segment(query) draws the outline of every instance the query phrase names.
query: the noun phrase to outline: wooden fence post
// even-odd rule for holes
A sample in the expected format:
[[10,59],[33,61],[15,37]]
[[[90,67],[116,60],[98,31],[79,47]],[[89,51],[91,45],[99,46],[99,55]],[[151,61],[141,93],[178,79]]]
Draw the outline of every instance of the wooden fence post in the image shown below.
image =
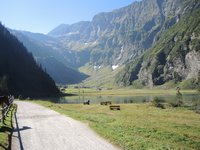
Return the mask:
[[5,108],[5,104],[3,102],[2,106],[3,110],[2,108],[2,125],[5,125],[5,110],[6,112]]
[[2,108],[0,110],[2,113],[2,115],[0,119],[0,122],[2,122],[2,125],[5,125],[5,119],[8,115],[9,110],[13,102],[14,98],[15,97],[10,97],[9,95],[8,103],[6,102],[7,103],[3,102],[2,103]]

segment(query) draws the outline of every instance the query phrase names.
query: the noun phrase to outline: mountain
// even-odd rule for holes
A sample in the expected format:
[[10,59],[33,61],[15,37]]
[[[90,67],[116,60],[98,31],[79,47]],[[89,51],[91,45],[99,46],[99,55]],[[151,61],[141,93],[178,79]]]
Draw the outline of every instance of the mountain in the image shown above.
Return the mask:
[[0,93],[3,94],[12,94],[16,96],[22,95],[23,96],[28,97],[26,96],[33,97],[38,97],[55,96],[59,94],[59,91],[51,77],[46,73],[42,70],[42,68],[37,65],[31,53],[27,52],[27,50],[22,43],[19,42],[16,37],[11,34],[10,33],[5,27],[0,24]]
[[101,13],[94,16],[91,22],[83,21],[85,22],[80,22],[70,25],[62,25],[49,32],[48,35],[56,38],[68,49],[77,51],[86,50],[90,52],[90,58],[89,63],[97,65],[120,65],[130,61],[140,55],[148,49],[155,45],[160,35],[174,24],[178,22],[181,18],[191,12],[195,4],[196,0],[142,0],[144,1],[134,3],[126,7],[112,11],[112,12]]
[[45,57],[43,58],[37,58],[37,62],[43,66],[44,68],[51,76],[55,81],[56,83],[63,84],[74,84],[79,83],[88,77],[88,75],[86,75],[75,70],[71,68],[67,67],[62,63],[61,63],[56,59],[53,57]]
[[200,77],[200,8],[200,4],[196,0],[196,3],[193,3],[196,8],[197,9],[193,9],[193,12],[183,18],[177,23],[167,30],[160,38],[156,45],[150,49],[139,58],[128,64],[126,66],[124,70],[118,74],[117,82],[122,85],[130,85],[132,84],[145,86],[152,87],[156,85],[161,85],[172,80],[175,84],[183,81],[182,85],[184,88],[184,83],[190,88],[195,88],[198,83],[198,77]]
[[[198,43],[199,41],[198,34],[195,29],[190,22],[184,21],[188,19],[195,21],[196,12],[194,11],[199,9],[200,1],[198,0],[143,0],[141,1],[132,3],[131,5],[112,11],[113,12],[99,13],[93,17],[92,21],[80,22],[70,25],[62,25],[49,32],[48,35],[55,38],[60,41],[64,47],[73,51],[83,51],[88,52],[90,56],[86,64],[95,68],[93,69],[110,66],[115,69],[120,66],[125,66],[116,78],[118,85],[128,86],[134,83],[151,87],[155,85],[161,85],[169,81],[174,80],[182,81],[187,79],[196,78],[199,65],[199,54],[197,50],[191,46],[191,44],[186,37],[195,37],[195,40],[191,40],[193,46],[193,42]],[[197,61],[193,62],[193,69],[185,64],[188,58],[196,56]],[[173,35],[175,33],[180,34],[182,33],[181,37]],[[175,41],[174,43],[166,40],[167,39],[171,39]],[[178,59],[172,61],[171,58]],[[173,67],[173,71],[168,69]],[[189,70],[193,70],[191,75]],[[186,61],[184,57],[188,56]],[[162,50],[164,46],[166,50]],[[187,33],[189,29],[191,32]]]
[[61,84],[72,84],[81,82],[83,80],[88,77],[88,76],[76,70],[80,63],[84,64],[84,62],[80,59],[79,59],[83,52],[74,52],[64,48],[59,42],[57,39],[44,35],[45,34],[34,33],[23,31],[10,30],[13,35],[14,35],[24,44],[28,51],[32,53],[34,57],[38,64],[42,64],[41,65],[54,80],[56,83]]

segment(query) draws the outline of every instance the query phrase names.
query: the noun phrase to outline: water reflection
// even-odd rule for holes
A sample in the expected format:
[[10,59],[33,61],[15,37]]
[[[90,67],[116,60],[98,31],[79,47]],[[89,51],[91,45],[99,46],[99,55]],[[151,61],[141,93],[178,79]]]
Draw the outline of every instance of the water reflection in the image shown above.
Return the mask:
[[[161,95],[157,96],[72,96],[62,97],[56,100],[59,103],[75,104],[79,104],[82,103],[87,100],[91,100],[89,101],[93,104],[99,104],[100,102],[107,101],[112,101],[112,103],[120,104],[121,103],[142,103],[151,101],[156,97],[160,99],[162,99],[167,102],[174,101],[177,99],[176,95],[164,95],[160,96]],[[198,102],[200,99],[200,95],[196,94],[183,94],[182,97],[182,101],[186,104],[192,104]]]

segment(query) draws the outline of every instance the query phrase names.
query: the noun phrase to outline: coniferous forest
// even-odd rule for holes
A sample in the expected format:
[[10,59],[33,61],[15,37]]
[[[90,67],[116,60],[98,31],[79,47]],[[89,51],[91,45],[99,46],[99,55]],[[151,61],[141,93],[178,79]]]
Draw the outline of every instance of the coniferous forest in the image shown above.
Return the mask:
[[0,26],[0,95],[7,94],[11,94],[17,96],[22,95],[20,96],[27,97],[38,97],[55,96],[59,94],[59,91],[51,77],[44,71],[43,72],[42,67],[37,65],[31,53],[27,52],[27,50],[22,43],[20,43],[17,39],[17,38],[10,34],[10,33],[1,23]]

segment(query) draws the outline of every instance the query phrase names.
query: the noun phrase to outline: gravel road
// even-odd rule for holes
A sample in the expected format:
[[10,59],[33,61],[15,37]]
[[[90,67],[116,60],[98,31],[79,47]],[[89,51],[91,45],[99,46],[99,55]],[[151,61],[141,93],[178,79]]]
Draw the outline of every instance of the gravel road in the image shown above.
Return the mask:
[[15,116],[15,129],[12,136],[12,150],[117,150],[118,148],[112,145],[105,140],[100,137],[94,132],[85,124],[75,120],[69,117],[64,116],[54,111],[33,103],[17,101],[18,108],[17,112]]

